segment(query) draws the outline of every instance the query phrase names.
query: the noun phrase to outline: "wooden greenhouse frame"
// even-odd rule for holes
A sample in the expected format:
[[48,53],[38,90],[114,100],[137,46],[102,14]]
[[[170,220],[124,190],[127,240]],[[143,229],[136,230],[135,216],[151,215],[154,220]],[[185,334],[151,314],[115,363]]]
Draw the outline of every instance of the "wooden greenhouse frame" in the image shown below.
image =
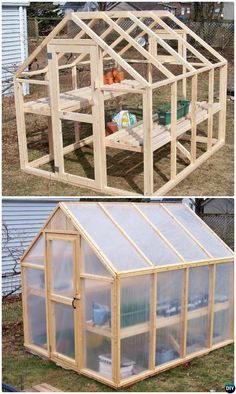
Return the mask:
[[[105,203],[60,203],[55,209],[40,232],[21,258],[23,315],[24,325],[24,344],[27,350],[52,360],[62,367],[71,369],[115,388],[124,387],[208,353],[213,350],[233,343],[233,299],[234,295],[233,284],[233,252],[190,208],[182,204],[172,203]],[[110,247],[121,236],[124,247],[126,242],[143,262],[142,268],[118,269],[105,248],[101,248],[96,238],[98,223],[87,216],[88,211],[94,213],[93,208],[103,217],[116,232],[114,238],[109,234]],[[140,286],[136,286],[135,280],[147,281],[148,295],[148,317],[142,321],[122,326],[124,283],[134,284],[133,291],[136,297],[141,294]],[[124,351],[123,342],[140,336],[148,334],[146,367],[126,377],[122,376],[120,367]],[[54,261],[54,254],[52,244],[55,240],[73,243],[73,263],[69,269],[69,256],[66,262],[67,271],[63,271],[63,280],[69,271],[75,287],[70,295],[65,296],[62,291],[55,290],[56,277],[55,264],[62,264],[62,252],[58,253],[58,261]],[[169,278],[181,273],[181,280],[179,298],[180,308],[175,314],[166,316],[159,315],[157,307],[161,295],[158,291],[164,274]],[[143,231],[148,230],[148,237],[151,231],[158,241],[162,242],[163,248],[155,244],[140,244],[111,210],[120,208],[125,209],[137,216],[143,222]],[[110,323],[99,324],[87,319],[87,301],[99,287],[109,288],[107,302],[111,309]],[[70,312],[74,332],[73,337],[73,357],[67,354],[64,347],[59,352],[57,312],[55,304],[66,308]],[[92,354],[91,368],[87,348],[92,336],[102,338],[105,344],[109,341],[112,365],[108,376],[95,368],[96,348]],[[157,365],[156,358],[156,349],[160,341],[158,334],[163,327],[167,331],[172,327],[174,331],[169,332],[172,347],[178,352],[178,357]],[[193,309],[189,306],[192,279],[196,282],[199,269],[204,271],[203,275],[207,280],[207,303]],[[102,266],[106,270],[106,274],[92,272],[87,269],[84,260],[82,239],[87,243]],[[201,319],[206,319],[203,327],[204,343],[189,353],[188,339],[192,329],[188,324],[193,321],[195,326],[201,325]],[[154,265],[147,252],[153,249],[160,260],[163,256],[165,247],[176,256],[178,263]],[[45,322],[46,342],[35,343],[34,338],[33,326],[40,327],[37,318]],[[166,232],[149,217],[147,212],[154,212],[157,218],[160,211],[169,220],[168,228]],[[205,254],[205,259],[186,261],[185,252],[189,253],[189,244],[195,250]],[[192,223],[186,225],[174,210],[178,209],[192,219]],[[44,319],[42,315],[42,309],[37,303],[37,308],[31,304],[32,297],[45,303]],[[227,320],[227,324],[222,326],[222,332],[216,334],[215,324],[219,324],[219,315],[221,322]],[[173,230],[171,236],[171,226],[180,229],[176,234],[176,242],[173,241]],[[181,237],[185,238],[184,242],[187,247],[183,253],[180,248]],[[193,232],[199,225],[205,238],[200,235]],[[164,286],[176,290],[178,283],[174,278],[173,286]],[[174,337],[175,327],[179,327],[180,336]],[[91,234],[91,227],[86,227],[88,223],[95,229],[95,238]],[[216,301],[216,292],[221,293],[221,301]],[[45,279],[43,286],[37,282],[42,280],[42,275]],[[60,324],[63,324],[63,314],[60,313]],[[224,290],[218,286],[223,279]],[[40,240],[42,248],[40,255],[38,245]],[[120,254],[114,244],[114,254]],[[36,308],[38,318],[32,317]],[[142,346],[137,343],[132,349]],[[136,231],[142,231],[141,227],[136,227]],[[228,297],[222,299],[224,291]],[[130,347],[126,343],[125,352]],[[203,282],[200,275],[200,287]],[[126,221],[128,215],[123,215]],[[77,215],[78,208],[81,216]]]
[[[225,144],[226,115],[227,63],[225,59],[172,14],[166,11],[124,12],[111,12],[90,12],[72,13],[64,18],[19,68],[15,75],[15,97],[21,169],[27,173],[65,182],[70,184],[88,188],[105,194],[122,195],[137,195],[138,193],[121,189],[108,185],[107,174],[106,152],[108,147],[135,152],[140,152],[143,156],[144,173],[143,180],[143,194],[148,196],[155,195],[164,195],[193,171]],[[142,99],[143,120],[128,129],[122,129],[111,135],[105,136],[104,105],[108,99],[134,93]],[[30,161],[28,154],[25,116],[29,113],[48,117],[48,136],[49,154]],[[93,144],[94,154],[94,179],[69,173],[64,167],[64,156],[89,144]],[[167,86],[171,93],[171,126],[160,126],[153,115],[153,91],[160,91]],[[156,190],[154,184],[153,153],[170,142],[170,174],[166,183]],[[111,61],[126,72],[132,78],[112,85],[104,85],[103,78],[104,66]],[[188,80],[190,84],[191,96],[191,107],[190,114],[176,121],[178,89],[181,83],[182,97],[186,98]],[[40,85],[49,90],[49,100],[47,91],[43,98],[25,103],[22,93],[22,84]],[[64,147],[62,135],[62,123],[65,119],[75,122],[75,142]],[[77,79],[78,73],[77,67],[82,64],[90,64],[91,86],[86,88],[79,88]],[[60,94],[59,71],[71,70],[72,80],[72,90]],[[32,72],[27,69],[44,48],[47,48],[47,66]],[[204,72],[208,74],[208,101],[199,101],[198,82],[202,77]],[[79,133],[79,122],[92,124],[93,134],[81,140]],[[79,32],[72,38],[65,38],[65,27],[72,22]],[[146,79],[134,68],[137,63],[147,65],[147,74]],[[219,72],[219,100],[215,102],[215,71]],[[65,53],[74,53],[74,58],[69,64],[59,64]],[[197,126],[203,121],[207,121],[207,131],[204,136],[198,134]],[[177,166],[178,155],[187,161],[187,166],[179,172]],[[131,59],[125,58],[130,49],[136,51],[142,59]],[[197,151],[198,144],[203,144],[206,150],[198,158]],[[173,65],[181,67],[181,73],[176,75],[170,70]],[[44,170],[42,166],[54,161],[53,171]],[[145,37],[149,47],[142,47],[139,43],[139,37]],[[157,44],[166,51],[168,55],[158,55]],[[153,78],[154,68],[162,76],[155,81]],[[91,113],[85,113],[81,110],[87,105],[92,107]],[[174,49],[170,44],[170,40],[178,42],[178,49]],[[100,33],[95,27],[106,25],[106,30]],[[111,34],[115,34],[113,42],[105,41]],[[216,114],[218,119],[218,127],[212,126]],[[182,142],[187,140],[190,144],[190,149],[186,148]],[[83,59],[90,54],[90,61]],[[127,26],[122,28],[124,20]],[[57,37],[62,31],[62,38]]]

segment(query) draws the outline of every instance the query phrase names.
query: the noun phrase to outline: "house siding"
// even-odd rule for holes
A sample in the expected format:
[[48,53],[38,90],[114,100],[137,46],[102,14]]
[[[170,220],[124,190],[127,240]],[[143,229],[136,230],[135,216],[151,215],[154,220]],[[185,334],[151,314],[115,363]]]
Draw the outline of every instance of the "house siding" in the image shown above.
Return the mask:
[[[16,4],[12,5],[7,5],[7,3],[2,5],[2,82],[2,87],[4,95],[13,95],[13,90],[12,81],[14,72],[21,63],[27,58],[28,54],[27,24],[27,13],[26,6]],[[28,94],[28,88],[24,85],[24,94]]]
[[[4,276],[13,272],[13,268],[16,264],[16,270],[19,271],[20,267],[19,261],[21,256],[42,227],[49,216],[59,201],[63,201],[63,199],[30,200],[21,200],[15,199],[11,200],[5,199],[2,204],[2,222],[3,226],[2,241],[2,291],[3,295],[8,294],[20,285],[20,275],[5,277]],[[64,199],[64,200],[68,201],[68,199]]]

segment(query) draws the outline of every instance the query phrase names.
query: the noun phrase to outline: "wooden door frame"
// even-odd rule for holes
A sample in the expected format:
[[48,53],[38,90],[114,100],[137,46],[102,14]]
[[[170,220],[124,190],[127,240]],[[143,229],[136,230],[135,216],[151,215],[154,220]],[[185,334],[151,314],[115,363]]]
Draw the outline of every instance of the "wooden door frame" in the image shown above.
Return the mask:
[[79,298],[80,283],[80,279],[78,264],[76,264],[79,252],[79,236],[74,234],[65,234],[51,233],[52,232],[45,234],[46,252],[46,262],[45,266],[46,280],[46,289],[47,315],[49,354],[50,359],[56,362],[64,362],[73,368],[78,370],[79,359],[78,338],[78,333],[79,311],[78,301],[75,301],[76,308],[74,311],[74,338],[75,356],[74,360],[62,354],[56,353],[55,332],[55,322],[54,309],[52,304],[56,302],[58,303],[67,305],[72,307],[72,303],[73,297],[61,296],[53,293],[52,286],[51,261],[51,252],[50,241],[56,240],[69,241],[73,242],[73,275],[74,293],[74,297]]

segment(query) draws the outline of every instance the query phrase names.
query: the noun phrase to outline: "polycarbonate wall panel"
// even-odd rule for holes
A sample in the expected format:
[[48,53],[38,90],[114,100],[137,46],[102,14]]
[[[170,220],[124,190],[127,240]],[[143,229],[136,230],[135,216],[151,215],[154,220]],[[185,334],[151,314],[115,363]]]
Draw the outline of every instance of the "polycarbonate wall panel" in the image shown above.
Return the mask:
[[47,336],[46,313],[45,286],[45,276],[43,270],[36,270],[28,268],[24,268],[24,287],[26,294],[26,306],[28,322],[29,342],[42,348],[47,349]]
[[43,267],[45,258],[44,257],[44,237],[45,236],[41,235],[39,237],[27,254],[24,258],[23,261],[27,262],[31,264],[42,265]]
[[202,267],[190,268],[189,271],[188,304],[188,309],[187,316],[188,320],[187,329],[187,354],[191,354],[203,349],[207,347],[209,322],[208,315],[209,317],[209,276],[210,270],[209,266],[204,266]]
[[[151,275],[146,275],[129,278],[131,277],[122,279],[120,283],[121,300],[120,311],[121,347],[121,360],[120,373],[122,379],[134,375],[141,373],[143,371],[148,369],[149,349],[150,312],[151,280]],[[139,334],[139,328],[141,324],[143,328],[143,333]]]
[[95,280],[83,279],[82,282],[83,302],[84,314],[84,320],[83,324],[84,328],[84,337],[85,341],[84,346],[84,362],[85,368],[92,370],[109,379],[112,379],[112,364],[111,337],[111,323],[112,319],[111,304],[111,284],[100,280]]
[[111,276],[110,272],[108,271],[104,265],[99,259],[87,242],[81,237],[81,259],[82,265],[81,269],[83,273],[87,273],[95,275],[106,276]]
[[147,265],[143,259],[135,249],[97,204],[67,204],[68,208],[82,226],[93,239],[94,241],[111,262],[118,271],[146,267]]
[[213,344],[219,343],[229,339],[232,337],[233,311],[233,296],[234,292],[233,287],[233,263],[229,263],[225,264],[216,264],[216,281],[215,286],[214,311],[214,321],[213,340]]
[[156,342],[156,350],[155,357],[156,365],[161,365],[165,363],[180,358],[179,350],[181,345],[181,318],[183,297],[184,281],[184,270],[177,270],[175,271],[165,272],[157,274],[157,304],[156,309],[157,319]]
[[48,229],[55,230],[76,231],[76,230],[71,221],[61,209],[58,209],[53,216],[46,227]]
[[199,220],[200,219],[186,207],[184,205],[176,204],[167,204],[168,209],[192,234],[202,245],[213,257],[218,258],[232,256],[232,254],[228,248],[212,233],[210,229],[208,229],[206,225]]
[[185,260],[189,262],[193,261],[204,260],[208,258],[206,254],[198,245],[173,219],[159,204],[141,204],[137,206],[145,215],[156,227],[182,256]]
[[73,359],[75,358],[75,349],[74,326],[74,310],[72,306],[58,303],[57,302],[53,302],[55,321],[55,336],[56,352],[66,356]]
[[51,250],[52,272],[52,289],[53,293],[60,295],[69,297],[73,297],[74,293],[73,276],[73,241],[57,240],[51,240]]
[[159,265],[179,263],[180,259],[165,242],[160,237],[153,229],[137,210],[130,204],[104,204],[104,206],[114,219],[124,230],[128,235],[136,244],[150,260],[154,265]]

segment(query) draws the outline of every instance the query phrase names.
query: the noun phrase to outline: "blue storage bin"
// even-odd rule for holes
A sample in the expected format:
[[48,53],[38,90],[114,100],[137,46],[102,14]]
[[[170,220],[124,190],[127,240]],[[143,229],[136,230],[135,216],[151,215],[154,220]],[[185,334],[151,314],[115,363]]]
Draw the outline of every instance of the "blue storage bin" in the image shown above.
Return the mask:
[[110,322],[111,317],[111,313],[109,308],[107,306],[98,304],[97,303],[93,303],[92,310],[92,319],[94,324],[97,325],[101,326],[106,324],[106,323]]

